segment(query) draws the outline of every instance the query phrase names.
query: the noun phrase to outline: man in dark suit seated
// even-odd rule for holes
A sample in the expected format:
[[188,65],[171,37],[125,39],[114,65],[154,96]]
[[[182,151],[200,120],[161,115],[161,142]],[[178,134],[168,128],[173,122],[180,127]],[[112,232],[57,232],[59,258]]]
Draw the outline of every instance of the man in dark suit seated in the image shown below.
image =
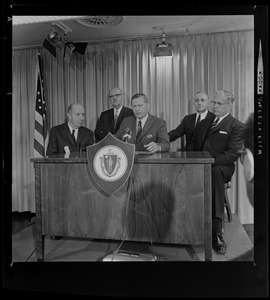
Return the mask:
[[123,119],[128,116],[133,115],[133,113],[132,109],[127,107],[123,106],[123,93],[121,89],[117,87],[113,87],[109,92],[109,98],[113,108],[107,110],[101,113],[101,114],[97,122],[95,132],[94,131],[95,135],[96,142],[98,142],[105,138],[106,136],[109,132],[114,135],[117,131],[118,130]]
[[212,102],[214,116],[201,121],[195,136],[195,151],[208,151],[216,161],[212,165],[212,218],[213,248],[217,253],[224,254],[226,251],[227,247],[222,235],[222,221],[224,213],[224,202],[225,184],[231,180],[235,170],[235,163],[239,157],[239,150],[241,149],[243,142],[243,132],[244,124],[232,116],[230,112],[234,102],[234,98],[232,93],[222,90],[216,92],[215,98]]
[[86,147],[94,143],[93,131],[87,128],[82,126],[85,118],[85,109],[78,103],[73,103],[68,107],[67,114],[67,122],[53,127],[51,128],[49,137],[49,141],[46,153],[47,156],[74,152],[86,151]]
[[131,104],[134,114],[134,115],[127,117],[123,120],[117,133],[116,132],[116,137],[121,140],[127,139],[128,142],[136,145],[135,150],[138,151],[147,151],[151,153],[162,152],[169,151],[170,146],[169,141],[169,137],[167,133],[166,125],[165,121],[149,113],[150,105],[148,99],[143,93],[138,93],[133,95],[131,100]]
[[186,139],[186,143],[185,148],[186,151],[194,151],[194,145],[192,141],[192,137],[194,133],[195,135],[195,130],[200,122],[201,121],[206,118],[212,117],[213,113],[208,110],[209,104],[209,97],[207,93],[205,92],[197,92],[194,97],[194,101],[193,99],[195,110],[196,108],[196,113],[191,114],[184,117],[184,118],[180,124],[176,129],[172,130],[168,133],[170,137],[170,142],[175,141],[176,139],[185,135]]
[[[85,151],[87,146],[92,145],[94,142],[93,131],[87,128],[82,126],[85,118],[85,109],[78,103],[73,103],[68,107],[67,112],[67,120],[65,123],[55,126],[51,128],[49,137],[49,141],[46,153],[47,156],[60,154],[65,153],[78,152],[82,150]],[[51,236],[51,239],[57,240],[63,238],[60,236]]]

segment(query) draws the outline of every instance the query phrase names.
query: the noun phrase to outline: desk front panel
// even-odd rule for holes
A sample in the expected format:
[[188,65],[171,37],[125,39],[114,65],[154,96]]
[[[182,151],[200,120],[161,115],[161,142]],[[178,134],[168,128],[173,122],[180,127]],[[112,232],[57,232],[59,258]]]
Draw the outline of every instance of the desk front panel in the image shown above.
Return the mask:
[[42,234],[103,239],[146,241],[181,244],[204,244],[205,215],[204,210],[205,202],[211,199],[205,199],[205,183],[210,181],[205,179],[205,168],[211,164],[147,163],[135,163],[130,178],[114,195],[106,195],[92,180],[87,163],[40,163],[41,196],[41,204]]

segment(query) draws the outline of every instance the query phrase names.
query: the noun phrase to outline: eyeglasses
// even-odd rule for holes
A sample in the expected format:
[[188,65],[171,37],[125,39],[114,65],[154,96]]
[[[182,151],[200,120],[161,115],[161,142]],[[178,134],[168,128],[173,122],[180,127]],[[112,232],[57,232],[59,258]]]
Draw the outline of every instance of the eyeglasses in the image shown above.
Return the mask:
[[238,151],[238,154],[241,156],[239,158],[242,165],[243,165],[244,161],[244,156],[247,154],[246,149],[242,149]]
[[223,106],[221,105],[226,105],[229,103],[224,103],[213,101],[211,101],[211,103],[214,107],[214,105],[218,105],[218,107]]
[[195,99],[194,101],[197,103],[202,102],[206,102],[208,100],[201,98],[203,99]]
[[110,95],[109,98],[111,98],[111,99],[115,97],[117,97],[117,98],[121,95],[123,94],[116,94],[114,95]]

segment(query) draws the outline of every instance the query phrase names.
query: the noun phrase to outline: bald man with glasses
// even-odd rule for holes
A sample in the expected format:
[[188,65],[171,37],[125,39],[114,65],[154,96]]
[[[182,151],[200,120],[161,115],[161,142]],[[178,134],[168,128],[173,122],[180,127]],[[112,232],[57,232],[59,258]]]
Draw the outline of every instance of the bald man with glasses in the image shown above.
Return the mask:
[[222,222],[224,214],[224,202],[225,184],[231,180],[235,170],[235,163],[239,157],[239,151],[242,147],[243,141],[243,134],[244,124],[235,118],[230,114],[234,101],[234,97],[230,92],[223,90],[218,90],[213,101],[211,101],[214,115],[210,118],[201,121],[195,136],[194,145],[195,151],[208,151],[216,161],[212,165],[212,227],[213,239],[212,243],[213,249],[219,254],[225,254],[227,247],[222,235]]
[[95,132],[94,130],[96,143],[97,142],[101,141],[109,132],[114,135],[115,135],[121,124],[124,118],[133,115],[133,109],[123,106],[123,93],[121,89],[117,87],[113,87],[109,92],[108,97],[111,104],[114,107],[103,112],[102,112],[97,122]]

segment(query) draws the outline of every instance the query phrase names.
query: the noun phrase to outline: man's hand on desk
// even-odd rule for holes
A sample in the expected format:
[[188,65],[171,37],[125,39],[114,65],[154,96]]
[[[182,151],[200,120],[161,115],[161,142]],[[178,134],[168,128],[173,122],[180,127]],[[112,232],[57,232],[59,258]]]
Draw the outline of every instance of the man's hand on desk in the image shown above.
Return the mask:
[[152,154],[158,152],[162,151],[161,150],[161,145],[157,143],[153,142],[151,142],[148,144],[143,146],[145,147],[147,151],[151,152]]

